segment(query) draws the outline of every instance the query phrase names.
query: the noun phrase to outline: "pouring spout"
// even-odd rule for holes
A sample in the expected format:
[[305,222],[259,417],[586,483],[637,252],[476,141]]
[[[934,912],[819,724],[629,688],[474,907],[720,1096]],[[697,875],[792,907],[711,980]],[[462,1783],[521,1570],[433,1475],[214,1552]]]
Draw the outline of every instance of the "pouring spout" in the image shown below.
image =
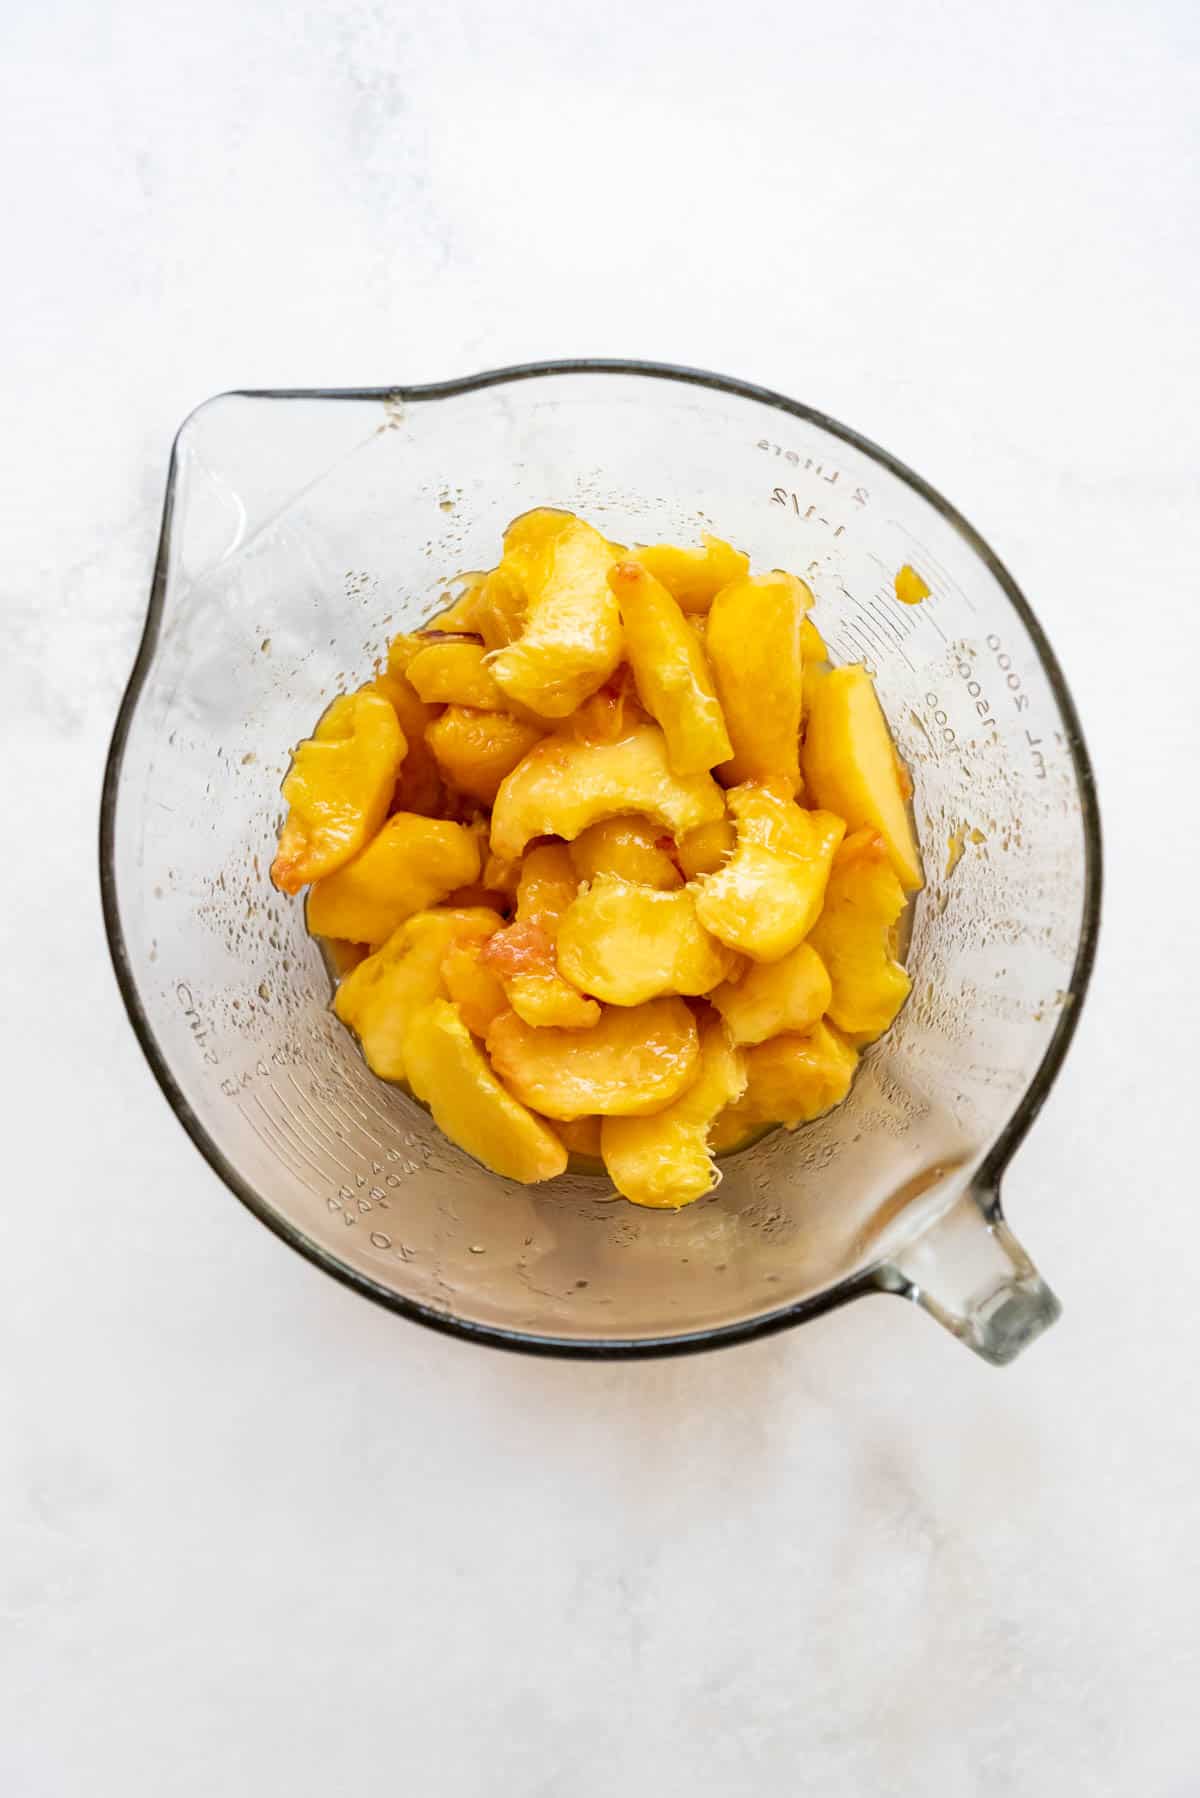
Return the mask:
[[915,1238],[894,1253],[880,1271],[880,1287],[912,1299],[968,1347],[993,1365],[1002,1366],[1014,1359],[1060,1317],[1060,1303],[1004,1221],[997,1193],[968,1188]]

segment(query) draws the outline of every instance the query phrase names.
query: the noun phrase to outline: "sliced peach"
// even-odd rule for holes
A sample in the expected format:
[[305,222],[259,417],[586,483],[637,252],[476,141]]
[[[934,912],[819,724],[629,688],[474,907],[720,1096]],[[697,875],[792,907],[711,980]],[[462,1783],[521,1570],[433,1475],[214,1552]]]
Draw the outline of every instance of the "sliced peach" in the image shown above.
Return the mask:
[[502,562],[487,574],[474,593],[471,611],[472,625],[482,636],[488,651],[499,651],[520,636],[526,609],[526,600],[523,586],[513,571]]
[[666,737],[669,763],[675,772],[684,775],[706,771],[730,758],[733,752],[702,644],[668,590],[637,561],[624,561],[609,571],[608,581],[619,603],[627,652],[642,704],[661,726]]
[[709,1143],[709,1131],[717,1116],[743,1093],[747,1078],[742,1055],[731,1044],[719,1020],[710,1016],[700,1027],[699,1070],[692,1084],[665,1109],[649,1117],[606,1117],[601,1124],[601,1150],[606,1170],[618,1192],[636,1204],[657,1208],[676,1208],[695,1202],[719,1182]]
[[398,770],[406,752],[406,740],[393,708],[377,694],[365,690],[334,701],[317,724],[312,737],[299,744],[281,788],[289,809],[270,874],[275,885],[289,895],[347,865],[363,848],[384,822]]
[[442,982],[449,997],[456,1005],[472,1033],[482,1038],[498,1016],[508,1008],[508,1000],[500,980],[482,959],[487,942],[479,940],[454,942],[444,955],[441,967]]
[[651,721],[639,698],[632,668],[623,661],[605,683],[582,704],[559,728],[579,742],[611,744],[625,737],[634,729]]
[[334,1000],[334,1013],[358,1035],[367,1064],[382,1078],[398,1082],[406,1078],[405,1039],[412,1018],[418,1008],[445,994],[441,970],[448,949],[456,942],[485,939],[502,926],[498,913],[482,908],[456,910],[442,909],[422,912],[405,921],[380,949],[354,968],[339,984]]
[[406,739],[407,750],[398,775],[391,803],[391,810],[412,812],[427,816],[437,816],[442,809],[443,789],[437,763],[425,739],[425,731],[438,715],[440,708],[422,702],[404,674],[386,669],[369,684],[368,690],[376,692],[393,706]]
[[800,789],[799,740],[803,694],[802,622],[813,597],[804,582],[789,574],[777,572],[742,579],[719,593],[710,611],[706,640],[708,658],[733,750],[732,759],[720,769],[727,785],[779,777],[788,780],[793,795]]
[[670,892],[607,877],[595,881],[567,909],[558,930],[558,965],[572,984],[609,1004],[635,1007],[664,994],[703,995],[728,977],[734,957],[699,923],[695,890],[689,885]]
[[664,545],[640,547],[633,552],[634,558],[664,586],[684,611],[690,613],[705,613],[721,589],[745,577],[749,569],[749,557],[718,537],[705,532],[701,549]]
[[806,668],[808,664],[825,662],[828,658],[828,650],[824,640],[810,616],[805,615],[801,627],[801,645],[803,658]]
[[406,1037],[406,1063],[412,1092],[428,1104],[439,1129],[469,1154],[497,1174],[524,1184],[556,1177],[566,1170],[568,1152],[550,1129],[499,1083],[453,1002],[436,999],[416,1011]]
[[889,1027],[910,991],[911,980],[892,952],[893,931],[907,900],[881,836],[869,826],[846,838],[834,859],[822,910],[809,939],[828,969],[833,991],[825,1008],[833,1022],[859,1046],[876,1039]]
[[483,573],[470,573],[457,577],[462,589],[456,598],[428,621],[424,631],[434,630],[450,633],[473,633],[477,632],[478,594],[486,578]]
[[696,910],[703,926],[725,943],[758,961],[777,962],[806,937],[820,912],[833,855],[844,834],[844,821],[830,813],[804,810],[787,796],[787,784],[748,783],[730,791],[727,802],[736,822],[738,842],[733,857],[720,871],[702,880]]
[[571,1120],[555,1120],[555,1134],[559,1136],[571,1157],[587,1161],[601,1162],[601,1134],[602,1120],[597,1116],[586,1116]]
[[579,879],[591,881],[607,875],[667,891],[681,886],[683,877],[664,844],[661,831],[646,819],[630,815],[602,820],[584,830],[570,845],[571,860]]
[[578,892],[579,880],[565,844],[557,843],[534,847],[525,856],[517,892],[516,920],[490,940],[483,955],[486,966],[500,979],[510,1005],[520,1019],[533,1026],[584,1029],[593,1027],[602,1015],[596,1000],[584,996],[560,971],[556,961],[555,945],[560,923]]
[[903,888],[910,892],[924,885],[920,854],[908,812],[895,748],[871,679],[863,666],[857,664],[833,669],[810,684],[807,695],[808,718],[802,765],[810,799],[845,818],[849,831],[870,825],[881,834]]
[[523,627],[516,640],[496,652],[491,665],[495,679],[509,697],[545,719],[566,718],[611,675],[621,658],[622,640],[618,606],[605,578],[615,559],[612,548],[593,527],[570,515],[557,515],[558,523],[531,531],[529,521],[536,514],[515,522],[506,535],[504,563],[518,573],[527,601]]
[[718,785],[707,773],[680,777],[670,770],[664,736],[656,725],[644,725],[612,744],[579,743],[558,735],[545,737],[502,782],[494,802],[491,842],[494,853],[513,860],[533,836],[552,835],[571,841],[598,820],[631,813],[646,815],[674,835],[724,816],[724,798]]
[[505,711],[508,705],[507,697],[498,686],[487,664],[483,641],[472,641],[462,637],[447,637],[441,640],[431,640],[410,662],[406,676],[423,701],[429,704],[450,704],[491,711]]
[[858,1058],[856,1049],[823,1020],[806,1032],[781,1034],[744,1051],[747,1080],[746,1092],[723,1114],[715,1134],[722,1149],[742,1140],[755,1126],[780,1122],[789,1128],[814,1119],[842,1101],[849,1090]]
[[737,839],[734,824],[727,818],[722,818],[682,834],[677,843],[677,852],[680,866],[686,878],[691,881],[704,874],[715,873],[727,862],[734,851]]
[[487,805],[493,802],[504,778],[514,770],[542,738],[539,728],[503,713],[452,705],[428,728],[426,740],[447,783]]
[[897,572],[894,578],[894,590],[897,599],[907,605],[916,605],[931,595],[931,588],[918,571],[909,564],[905,564]]
[[830,976],[816,951],[805,941],[775,963],[751,963],[740,980],[717,987],[710,995],[710,1001],[721,1014],[734,1044],[756,1044],[780,1033],[806,1031],[822,1018],[829,1006],[832,991]]
[[455,889],[475,880],[481,868],[477,836],[463,825],[408,813],[395,814],[351,863],[312,885],[307,904],[307,925],[312,934],[377,945],[383,942],[406,918],[437,903]]
[[487,1034],[486,1047],[497,1076],[525,1103],[548,1118],[569,1120],[587,1115],[647,1115],[664,1108],[689,1084],[696,1072],[699,1048],[696,1022],[682,998],[661,998],[636,1008],[605,1008],[596,1027],[582,1031],[531,1027],[509,1011],[496,1020]]

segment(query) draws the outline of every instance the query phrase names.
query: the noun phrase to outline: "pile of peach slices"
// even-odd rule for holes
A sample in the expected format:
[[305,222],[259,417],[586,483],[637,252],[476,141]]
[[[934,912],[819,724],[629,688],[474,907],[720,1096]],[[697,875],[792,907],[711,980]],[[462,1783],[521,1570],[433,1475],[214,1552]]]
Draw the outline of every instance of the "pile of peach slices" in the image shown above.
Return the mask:
[[307,923],[341,975],[333,1005],[379,1078],[405,1083],[446,1135],[496,1174],[527,1183],[561,1175],[571,1155],[600,1161],[619,1194],[643,1206],[682,1207],[709,1192],[720,1178],[713,1159],[777,1125],[796,1127],[845,1099],[861,1049],[889,1028],[910,987],[896,954],[898,922],[923,873],[908,804],[911,790],[866,669],[829,666],[804,581],[780,570],[752,576],[747,556],[711,535],[698,547],[621,548],[576,515],[539,508],[509,526],[497,567],[466,578],[458,599],[426,628],[394,638],[382,673],[332,704],[296,752],[282,789],[288,808],[271,877],[288,894],[308,886]]

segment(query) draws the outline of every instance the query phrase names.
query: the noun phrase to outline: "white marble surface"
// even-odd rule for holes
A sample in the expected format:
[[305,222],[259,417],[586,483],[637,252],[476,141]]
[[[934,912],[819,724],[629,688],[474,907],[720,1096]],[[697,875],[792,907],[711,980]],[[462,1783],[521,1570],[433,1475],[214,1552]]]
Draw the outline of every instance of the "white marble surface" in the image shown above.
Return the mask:
[[[8,1027],[0,1050],[7,1143],[0,1229],[0,1790],[9,1798],[509,1793],[564,1798],[636,1794],[1194,1794],[1200,1791],[1196,1357],[1193,1019],[1197,1003],[1194,671],[1200,649],[1199,16],[1191,0],[1056,5],[599,6],[346,1],[313,10],[222,0],[187,9],[52,0],[11,10],[0,77],[8,270],[1,286],[7,471],[0,495],[5,882],[0,890]],[[627,1367],[547,1364],[471,1350],[376,1312],[287,1252],[220,1187],[171,1117],[125,1024],[101,934],[93,842],[104,748],[141,623],[171,432],[191,406],[222,387],[429,379],[527,357],[586,352],[659,356],[759,378],[848,420],[919,467],[981,526],[1033,598],[1071,676],[1097,763],[1110,853],[1105,934],[1092,998],[1066,1072],[1008,1179],[1009,1212],[1067,1303],[1063,1324],[1009,1372],[989,1371],[909,1307],[872,1300],[796,1333],[722,1355]]]

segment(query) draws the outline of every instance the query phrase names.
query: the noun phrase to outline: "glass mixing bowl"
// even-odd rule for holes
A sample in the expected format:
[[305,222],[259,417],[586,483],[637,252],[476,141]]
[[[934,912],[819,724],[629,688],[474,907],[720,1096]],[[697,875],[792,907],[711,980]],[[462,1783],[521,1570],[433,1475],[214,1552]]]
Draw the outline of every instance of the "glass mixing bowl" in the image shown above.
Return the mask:
[[[794,1323],[865,1292],[912,1297],[991,1362],[1006,1362],[1056,1317],[1059,1305],[1001,1219],[998,1180],[1064,1059],[1094,955],[1100,880],[1099,826],[1092,777],[1073,704],[1042,630],[1006,570],[966,522],[918,477],[846,427],[766,390],[691,370],[619,361],[520,367],[413,389],[226,394],[200,407],[175,440],[146,630],[114,733],[101,808],[101,885],[112,956],[133,1027],[178,1118],[212,1166],[264,1223],[326,1270],[405,1315],[483,1342],[584,1355],[634,1354],[715,1345]],[[867,1052],[848,1102],[817,1122],[727,1158],[719,1191],[680,1213],[645,1212],[617,1198],[603,1177],[572,1174],[534,1189],[499,1180],[449,1144],[406,1093],[375,1080],[329,1008],[330,981],[301,911],[268,884],[288,753],[335,693],[366,678],[390,635],[437,610],[455,573],[492,564],[508,520],[537,504],[578,510],[616,541],[689,540],[712,528],[750,552],[756,566],[801,572],[816,593],[815,617],[836,660],[867,663],[912,776],[929,883],[916,903],[909,956],[913,993],[889,1035]],[[892,576],[910,562],[933,590],[914,608],[896,602]]]

